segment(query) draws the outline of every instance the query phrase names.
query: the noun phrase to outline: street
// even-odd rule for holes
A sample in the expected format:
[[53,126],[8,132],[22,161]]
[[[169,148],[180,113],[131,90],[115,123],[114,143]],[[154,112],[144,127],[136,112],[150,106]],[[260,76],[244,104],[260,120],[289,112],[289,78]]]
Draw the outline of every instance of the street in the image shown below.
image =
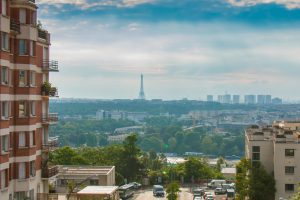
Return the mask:
[[[166,197],[162,198],[163,197],[154,197],[153,194],[152,189],[144,189],[146,190],[141,190],[137,191],[133,198],[131,199],[136,200],[166,200]],[[179,199],[180,200],[193,200],[193,195],[190,191],[189,193],[189,188],[180,188]],[[216,195],[216,200],[219,200],[226,199],[224,195],[218,195],[217,197]]]

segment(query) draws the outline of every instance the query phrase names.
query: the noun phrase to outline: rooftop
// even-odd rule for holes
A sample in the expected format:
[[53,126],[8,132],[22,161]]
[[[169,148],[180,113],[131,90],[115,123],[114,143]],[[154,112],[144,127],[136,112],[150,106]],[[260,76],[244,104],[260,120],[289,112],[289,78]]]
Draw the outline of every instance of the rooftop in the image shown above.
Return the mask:
[[91,174],[100,175],[106,175],[110,173],[116,167],[112,166],[59,166],[59,174],[62,175],[93,175]]
[[113,193],[119,188],[116,186],[88,186],[86,187],[77,193],[78,194],[93,194],[104,195],[108,195]]

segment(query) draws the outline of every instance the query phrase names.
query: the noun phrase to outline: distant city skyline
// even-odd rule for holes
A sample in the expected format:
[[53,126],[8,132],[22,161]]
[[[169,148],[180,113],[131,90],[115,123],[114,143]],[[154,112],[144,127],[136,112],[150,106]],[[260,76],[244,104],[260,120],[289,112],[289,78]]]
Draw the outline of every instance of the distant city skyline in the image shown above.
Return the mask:
[[51,59],[60,60],[60,74],[51,78],[52,83],[58,86],[60,97],[97,98],[103,99],[136,98],[139,90],[139,82],[137,78],[142,72],[147,78],[147,84],[144,89],[147,93],[147,99],[180,99],[185,97],[189,99],[205,99],[207,93],[221,94],[227,91],[233,94],[270,94],[285,99],[300,99],[300,94],[293,92],[298,90],[300,69],[300,8],[300,2],[293,0],[280,1],[276,0],[245,0],[241,1],[233,0],[192,0],[188,1],[168,0],[103,0],[99,1],[87,0],[38,0],[39,14],[44,27],[52,33]]

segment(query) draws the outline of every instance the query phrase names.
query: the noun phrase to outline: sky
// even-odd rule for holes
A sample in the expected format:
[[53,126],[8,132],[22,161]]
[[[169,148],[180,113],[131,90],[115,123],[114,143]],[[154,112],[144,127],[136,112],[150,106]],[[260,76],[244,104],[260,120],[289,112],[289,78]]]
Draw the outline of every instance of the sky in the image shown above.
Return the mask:
[[299,100],[300,70],[300,0],[36,0],[39,7],[39,16],[44,28],[51,32],[51,59],[59,61],[60,72],[50,74],[52,84],[58,87],[60,97],[111,99],[133,99],[138,97],[139,89],[140,74],[144,73],[144,88],[147,99],[205,99],[207,94],[269,94],[288,100]]

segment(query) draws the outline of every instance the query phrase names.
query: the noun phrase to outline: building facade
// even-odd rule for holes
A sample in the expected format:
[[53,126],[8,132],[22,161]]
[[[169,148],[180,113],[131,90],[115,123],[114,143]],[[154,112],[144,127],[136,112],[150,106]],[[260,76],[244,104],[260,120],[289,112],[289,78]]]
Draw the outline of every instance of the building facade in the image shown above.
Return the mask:
[[58,120],[57,114],[48,113],[49,97],[53,96],[57,96],[57,89],[49,84],[49,72],[54,71],[58,71],[58,64],[54,61],[49,61],[50,34],[37,23],[37,7],[34,0],[0,0],[0,33],[1,37],[0,44],[0,113],[1,113],[0,126],[0,199],[7,200],[28,198],[32,200],[37,199],[37,193],[48,192],[48,170],[47,166],[48,152],[51,145],[48,142],[48,125]]
[[298,185],[300,182],[300,172],[299,168],[300,164],[300,122],[283,122],[274,122],[272,126],[261,127],[253,126],[247,129],[245,135],[245,153],[247,158],[254,162],[260,161],[261,163],[269,174],[273,174],[276,182],[276,200],[281,199],[288,199],[297,191]]

